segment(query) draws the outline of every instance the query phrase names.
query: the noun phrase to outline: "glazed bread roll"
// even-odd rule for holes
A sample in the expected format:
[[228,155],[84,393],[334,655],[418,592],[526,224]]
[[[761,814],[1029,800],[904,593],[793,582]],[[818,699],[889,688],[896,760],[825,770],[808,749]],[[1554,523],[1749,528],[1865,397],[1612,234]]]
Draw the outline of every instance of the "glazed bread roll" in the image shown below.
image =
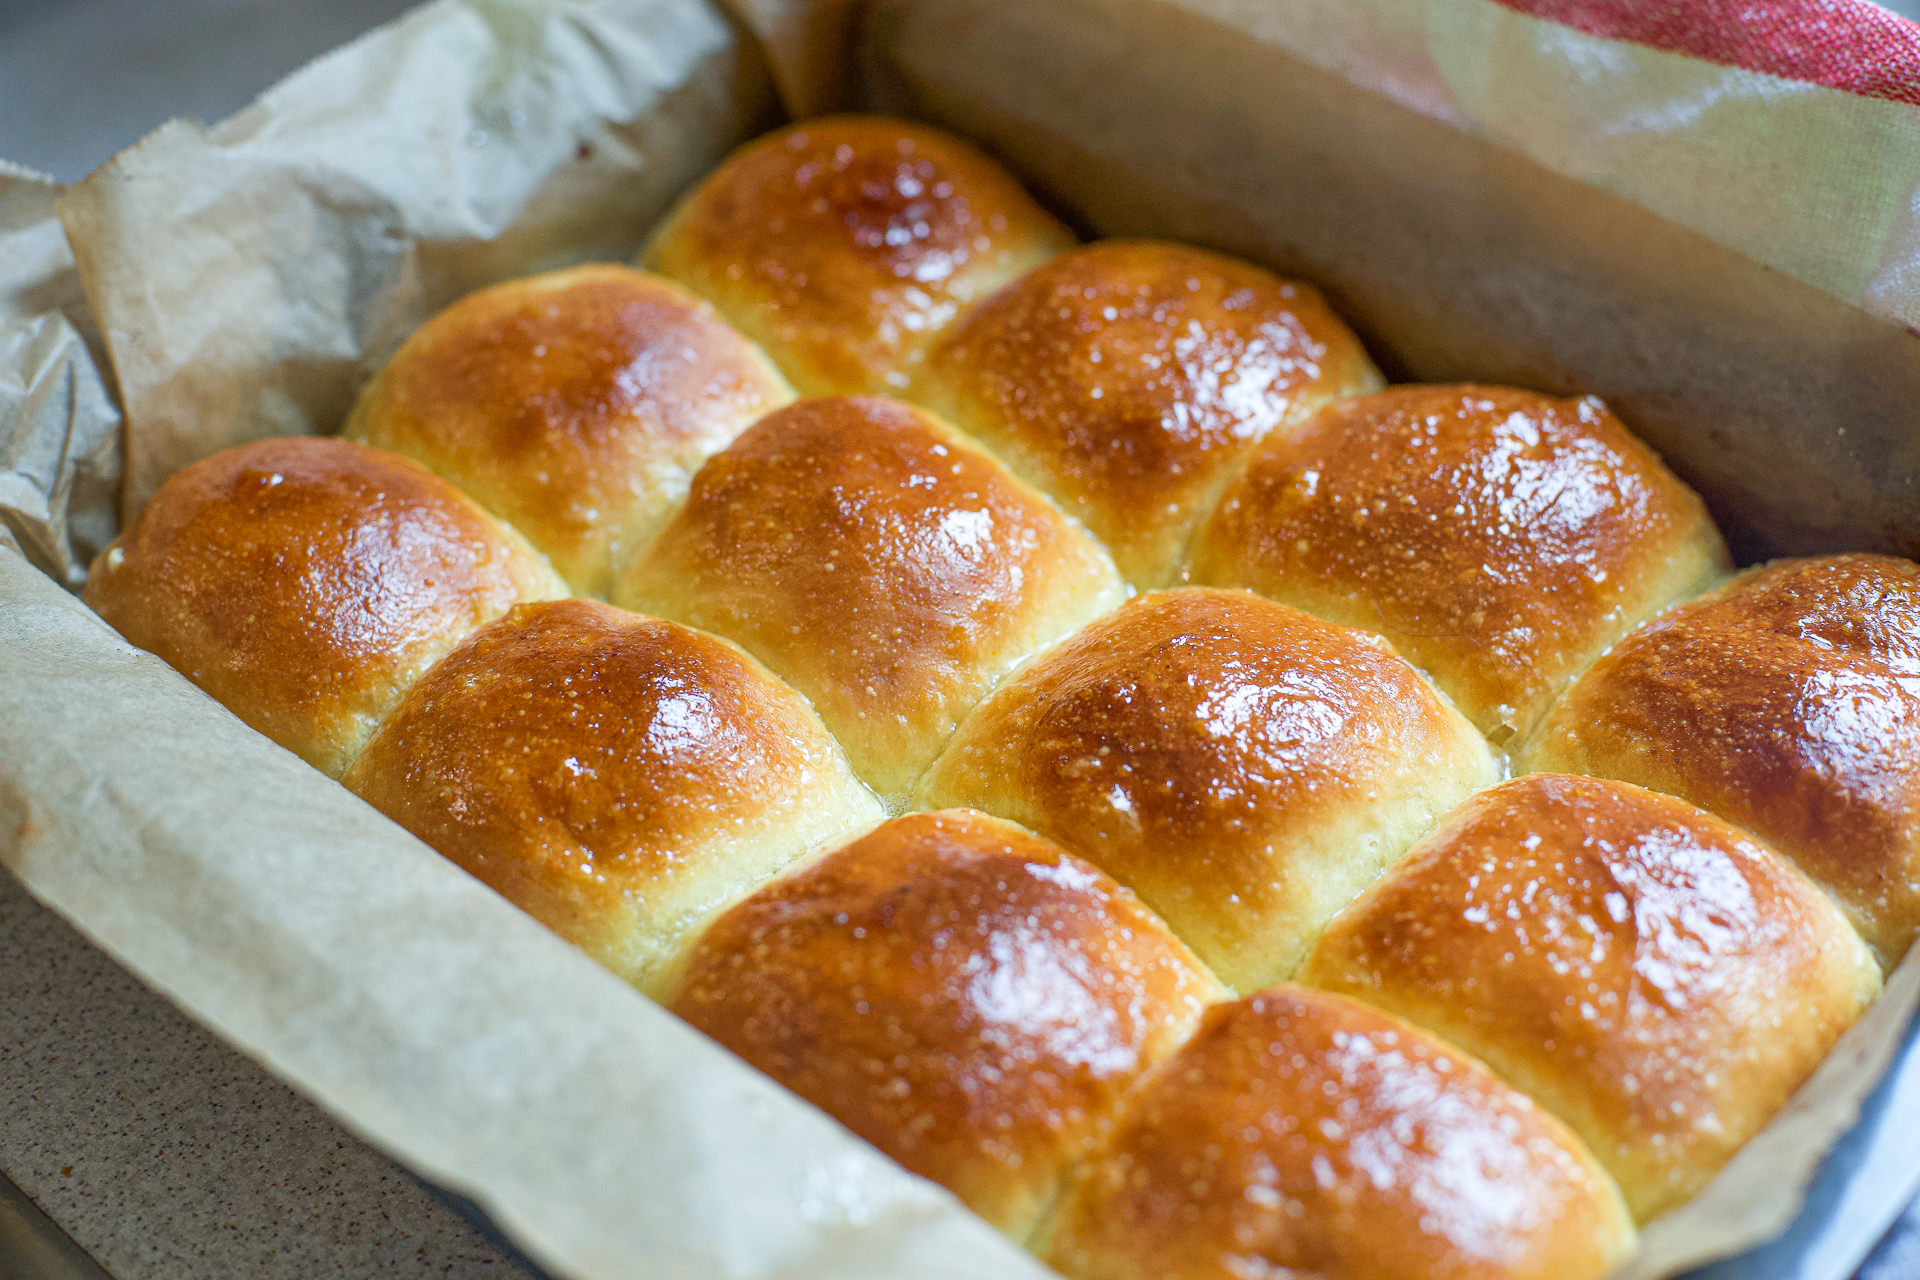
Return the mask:
[[1175,1048],[1189,1034],[1205,1003],[1224,995],[1215,980],[1133,895],[1078,859],[1008,823],[963,810],[898,817],[778,879],[722,915],[695,945],[673,1006],[677,1013],[913,1170],[944,1184],[1003,1232],[1022,1240],[1052,1198],[1066,1165],[1103,1133],[1113,1107],[1142,1070]]
[[631,608],[715,632],[737,642],[808,696],[847,751],[857,773],[897,808],[966,712],[1023,657],[1119,603],[1126,593],[1104,551],[1041,497],[920,410],[878,397],[806,400],[768,416],[701,469],[686,503],[625,578],[616,599]]
[[1196,583],[1249,589],[1336,622],[1378,631],[1433,680],[1496,744],[1529,730],[1564,684],[1625,633],[1673,601],[1700,593],[1731,568],[1723,545],[1701,502],[1596,399],[1562,400],[1513,389],[1472,386],[1404,386],[1326,406],[1296,430],[1271,436],[1260,446],[1196,538],[1185,577]]
[[85,602],[133,644],[160,656],[256,730],[338,778],[413,680],[475,629],[521,602],[565,595],[565,587],[526,542],[455,489],[406,459],[337,440],[280,437],[230,449],[184,468],[164,484],[135,521],[94,561]]
[[1246,451],[1270,431],[1335,397],[1374,390],[1381,379],[1358,341],[1311,287],[1287,281],[1244,261],[1173,243],[1118,240],[1094,244],[1031,272],[963,315],[935,347],[912,395],[1000,455],[1020,477],[1051,495],[1109,545],[1124,576],[1142,590],[1166,585],[1174,575],[1194,523],[1208,511]]
[[1833,903],[1793,867],[1724,822],[1681,801],[1610,780],[1535,773],[1473,796],[1327,928],[1299,973],[1300,982],[1349,994],[1431,1030],[1481,1059],[1575,1130],[1618,1181],[1635,1216],[1644,1221],[1690,1198],[1781,1107],[1879,990],[1879,972],[1865,945]]
[[924,125],[881,117],[834,116],[813,119],[762,138],[733,154],[668,216],[643,254],[643,263],[711,300],[732,323],[762,345],[806,395],[899,394],[913,379],[928,344],[968,303],[1074,245],[1072,233],[1042,210],[999,165],[948,133]]
[[1071,1280],[1240,1280],[1310,1276],[1320,1280],[1596,1280],[1627,1252],[1634,1234],[1616,1190],[1571,1133],[1457,1050],[1398,1020],[1341,997],[1285,985],[1208,1010],[1195,1037],[1143,1081],[1106,1148],[1076,1180],[1058,1209],[1043,1256]]
[[1526,767],[1617,778],[1682,797],[1759,836],[1835,895],[1889,968],[1903,956],[1920,926],[1920,623],[1920,565],[1886,555],[1844,555],[1778,562],[1753,570],[1710,596],[1672,610],[1627,637],[1566,693],[1522,754]]
[[879,805],[852,775],[841,752],[801,698],[728,642],[667,622],[577,599],[521,607],[472,636],[417,683],[343,779],[351,790],[622,977],[649,991],[691,929],[715,907],[753,888],[825,838],[880,816]]
[[1044,652],[977,707],[921,783],[921,807],[974,807],[1018,822],[1084,856],[1141,895],[1221,978],[1244,992],[1290,974],[1320,928],[1462,797],[1497,778],[1497,767],[1483,739],[1379,639],[1243,593],[1190,588],[1140,596]]
[[415,458],[521,529],[579,593],[605,596],[626,558],[658,528],[701,463],[764,413],[791,400],[793,392],[765,357],[703,302],[668,280],[602,263],[507,282],[476,292],[442,311],[414,333],[365,389],[346,427],[347,436]]

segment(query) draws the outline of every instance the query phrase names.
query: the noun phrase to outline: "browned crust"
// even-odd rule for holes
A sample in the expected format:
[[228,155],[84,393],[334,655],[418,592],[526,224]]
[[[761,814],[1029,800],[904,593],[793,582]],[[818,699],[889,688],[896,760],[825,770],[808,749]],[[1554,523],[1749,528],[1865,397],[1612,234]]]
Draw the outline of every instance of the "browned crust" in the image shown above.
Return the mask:
[[1248,1277],[1311,1276],[1318,1280],[1469,1280],[1593,1280],[1627,1252],[1633,1231],[1614,1188],[1571,1134],[1526,1099],[1443,1042],[1382,1013],[1334,995],[1281,986],[1208,1011],[1192,1041],[1146,1078],[1113,1137],[1063,1202],[1046,1257],[1071,1280],[1244,1280]]
[[1072,234],[1048,214],[995,162],[951,135],[923,125],[879,117],[831,116],[809,120],[760,139],[736,152],[669,216],[643,255],[645,264],[711,300],[731,322],[760,342],[805,395],[897,394],[910,383],[927,343],[967,304],[1074,244]]
[[1223,994],[1211,976],[1133,895],[1087,864],[1017,827],[967,810],[899,817],[779,879],[721,916],[696,945],[673,1007],[677,1013],[913,1170],[947,1185],[996,1226],[1021,1239],[1048,1203],[1065,1166],[1103,1133],[1118,1099],[1142,1069],[1172,1050],[1189,1033],[1204,1003]]
[[474,629],[520,601],[564,594],[564,587],[535,553],[458,491],[406,459],[337,439],[274,438],[224,451],[178,471],[94,564],[85,602],[133,643],[162,657],[260,732],[337,778],[414,678]]
[[1376,388],[1379,377],[1358,341],[1311,287],[1282,279],[1249,263],[1192,247],[1156,241],[1114,240],[1090,245],[1029,273],[969,311],[937,344],[914,394],[1007,460],[1017,474],[1052,495],[1110,546],[1123,573],[1140,588],[1162,587],[1171,579],[1193,524],[1207,512],[1237,463],[1268,432],[1333,397]]
[[1474,796],[1326,930],[1301,972],[1299,981],[1356,996],[1432,1030],[1479,1057],[1573,1127],[1619,1181],[1637,1217],[1645,1220],[1689,1198],[1774,1115],[1875,995],[1880,975],[1866,948],[1836,907],[1799,872],[1728,824],[1681,801],[1614,781],[1535,773]]
[[1675,608],[1627,637],[1571,689],[1545,720],[1524,755],[1527,767],[1614,777],[1682,797],[1760,836],[1834,893],[1888,966],[1898,961],[1920,928],[1920,565],[1887,555],[1843,555],[1778,562],[1756,569],[1699,602]]
[[1046,501],[920,410],[879,398],[829,398],[801,402],[768,416],[701,469],[686,503],[625,578],[618,599],[632,607],[735,639],[808,697],[846,747],[857,771],[882,794],[901,802],[967,710],[1021,659],[1121,600],[1124,591],[1105,554]]
[[408,695],[344,778],[346,785],[434,848],[614,970],[643,986],[658,974],[683,936],[705,912],[757,885],[818,841],[879,814],[877,805],[851,776],[837,747],[801,698],[724,640],[592,601],[575,599],[522,607],[477,633],[431,670]]
[[975,709],[921,784],[923,806],[971,805],[1019,822],[1081,854],[1140,894],[1224,979],[1244,989],[1288,974],[1322,924],[1467,792],[1494,779],[1494,765],[1482,739],[1379,639],[1240,592],[1190,588],[1140,596],[1044,653]]
[[665,518],[701,462],[765,412],[791,400],[792,392],[762,354],[703,302],[670,281],[620,266],[597,264],[507,282],[473,293],[437,314],[406,342],[364,392],[346,429],[349,436],[415,458],[518,527],[545,552],[578,592],[605,595],[615,573]]
[[1196,583],[1243,587],[1339,622],[1379,631],[1436,681],[1480,730],[1501,740],[1529,729],[1563,685],[1622,635],[1674,600],[1700,592],[1731,566],[1702,503],[1596,399],[1562,400],[1514,389],[1476,386],[1408,386],[1328,405],[1297,430],[1267,439],[1197,537],[1187,576]]

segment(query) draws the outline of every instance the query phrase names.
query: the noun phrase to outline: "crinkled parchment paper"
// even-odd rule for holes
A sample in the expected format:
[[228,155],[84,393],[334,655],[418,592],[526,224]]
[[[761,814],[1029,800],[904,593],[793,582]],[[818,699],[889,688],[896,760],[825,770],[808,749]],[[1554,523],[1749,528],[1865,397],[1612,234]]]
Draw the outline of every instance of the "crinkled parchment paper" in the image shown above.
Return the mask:
[[79,588],[92,557],[115,532],[114,501],[120,473],[119,413],[99,375],[97,336],[54,205],[65,188],[48,178],[0,161],[0,545],[24,553],[36,566],[69,587]]
[[[790,103],[904,109],[978,138],[1090,231],[1164,234],[1221,246],[1323,282],[1388,364],[1406,373],[1603,391],[1705,491],[1746,547],[1914,546],[1920,523],[1909,500],[1920,362],[1907,335],[1657,218],[1308,65],[1263,32],[1263,6],[1207,0],[736,0],[739,16],[766,40],[767,61],[703,0],[440,1],[316,63],[225,124],[171,123],[67,193],[30,175],[0,171],[0,538],[70,587],[112,529],[121,433],[109,386],[126,405],[125,513],[186,461],[264,435],[334,430],[362,379],[426,315],[473,286],[575,260],[627,257],[674,194],[775,118],[774,77]],[[257,736],[155,659],[133,651],[15,553],[0,548],[0,856],[31,889],[157,988],[407,1165],[476,1199],[545,1265],[579,1277],[1016,1277],[1040,1270],[931,1184],[909,1176],[601,971],[328,780]],[[1787,1110],[1701,1197],[1652,1226],[1626,1276],[1650,1280],[1764,1240],[1791,1219],[1811,1171],[1884,1070],[1920,997],[1918,953]]]
[[130,517],[179,466],[218,449],[271,435],[334,430],[365,375],[431,312],[483,283],[588,259],[627,259],[670,199],[739,142],[773,123],[777,106],[758,53],[700,0],[469,1],[431,4],[310,65],[219,126],[172,121],[69,191],[59,204],[89,301],[102,329],[130,423],[122,517]]

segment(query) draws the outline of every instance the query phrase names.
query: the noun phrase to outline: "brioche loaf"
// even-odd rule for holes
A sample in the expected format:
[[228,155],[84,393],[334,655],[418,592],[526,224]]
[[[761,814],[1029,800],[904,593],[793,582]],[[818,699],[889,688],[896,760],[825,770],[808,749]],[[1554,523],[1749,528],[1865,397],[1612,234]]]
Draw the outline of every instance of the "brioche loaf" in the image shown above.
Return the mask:
[[[1595,1278],[1630,1247],[1632,1223],[1687,1197],[1774,1113],[1877,987],[1860,927],[1891,963],[1916,929],[1916,565],[1867,555],[1771,565],[1691,604],[1726,561],[1700,503],[1599,404],[1480,386],[1379,389],[1366,352],[1310,289],[1206,250],[1143,240],[1080,248],[990,162],[948,136],[897,121],[840,117],[791,128],[744,149],[686,199],[655,236],[645,261],[682,282],[602,265],[493,286],[433,317],[371,382],[349,430],[425,464],[343,441],[265,441],[182,470],[98,564],[88,598],[110,622],[613,970],[1085,1280]],[[1624,780],[1539,775],[1496,786],[1509,737],[1529,766]]]

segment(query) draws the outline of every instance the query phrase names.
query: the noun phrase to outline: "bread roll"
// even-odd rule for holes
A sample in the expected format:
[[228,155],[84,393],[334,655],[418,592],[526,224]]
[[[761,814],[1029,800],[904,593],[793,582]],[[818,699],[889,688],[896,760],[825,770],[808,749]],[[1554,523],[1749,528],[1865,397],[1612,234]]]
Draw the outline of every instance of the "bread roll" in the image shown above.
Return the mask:
[[1614,777],[1682,797],[1758,835],[1835,895],[1889,968],[1904,954],[1920,926],[1920,565],[1878,554],[1781,561],[1755,570],[1700,601],[1675,608],[1627,637],[1567,692],[1522,753],[1527,768]]
[[1012,825],[965,810],[899,817],[778,879],[721,916],[695,946],[673,1010],[912,1169],[946,1185],[998,1228],[1020,1240],[1051,1201],[1065,1166],[1103,1132],[1113,1107],[1142,1069],[1176,1047],[1220,988],[1179,941],[1128,892],[1083,862]]
[[1627,631],[1675,600],[1700,593],[1731,568],[1722,542],[1700,501],[1596,399],[1562,400],[1513,389],[1471,386],[1407,386],[1327,405],[1297,430],[1267,437],[1196,538],[1186,577],[1196,583],[1245,588],[1336,622],[1379,631],[1438,684],[1477,727],[1499,744],[1530,729],[1565,683]]
[[176,472],[133,522],[94,562],[84,600],[130,642],[163,658],[252,727],[337,778],[417,676],[476,628],[520,602],[565,595],[565,587],[526,542],[453,488],[407,460],[351,443],[308,438],[274,438],[224,451]]
[[1244,992],[1289,974],[1321,927],[1461,798],[1498,777],[1485,741],[1379,639],[1240,592],[1182,588],[1137,598],[1040,655],[974,710],[921,784],[922,807],[972,806],[1019,822],[1081,854],[1136,892],[1225,980]]
[[1041,497],[918,409],[877,397],[804,400],[762,420],[699,472],[687,503],[627,575],[616,599],[629,607],[732,638],[809,697],[848,752],[856,772],[897,808],[970,707],[1026,655],[1121,601],[1125,591],[1104,551]]
[[1074,244],[1072,233],[1040,208],[1000,166],[954,136],[924,125],[880,117],[834,116],[813,119],[766,136],[736,152],[668,216],[642,256],[645,265],[688,286],[764,347],[805,395],[898,394],[914,376],[927,344],[969,303]]
[[621,976],[648,991],[692,928],[713,908],[755,887],[816,843],[880,813],[804,700],[731,644],[675,624],[576,599],[522,607],[475,634],[419,681],[346,775],[345,784],[397,822]]
[[1615,1189],[1572,1135],[1520,1095],[1449,1046],[1395,1019],[1337,996],[1283,985],[1208,1011],[1195,1038],[1144,1080],[1103,1153],[1077,1180],[1059,1207],[1045,1257],[1071,1280],[1442,1280],[1595,1280],[1628,1251],[1633,1233]]
[[792,391],[764,356],[701,301],[667,280],[602,263],[506,282],[468,296],[434,316],[405,343],[364,391],[345,429],[350,437],[415,458],[521,529],[580,593],[606,595],[620,566],[663,521],[700,464],[766,411],[792,400]]
[[1862,941],[1833,904],[1794,868],[1718,818],[1675,799],[1609,780],[1535,773],[1472,797],[1327,928],[1299,973],[1300,982],[1348,994],[1419,1024],[1473,1053],[1575,1129],[1618,1181],[1635,1216],[1644,1221],[1690,1198],[1781,1107],[1878,991],[1880,973]]
[[1238,260],[1186,246],[1154,241],[1106,241],[1064,256],[1022,278],[969,311],[937,344],[913,395],[996,452],[1023,478],[1050,494],[1109,545],[1123,574],[1140,589],[1165,586],[1174,575],[1194,523],[1210,509],[1238,461],[1265,434],[1332,398],[1375,389],[1380,378],[1359,343],[1312,289]]

